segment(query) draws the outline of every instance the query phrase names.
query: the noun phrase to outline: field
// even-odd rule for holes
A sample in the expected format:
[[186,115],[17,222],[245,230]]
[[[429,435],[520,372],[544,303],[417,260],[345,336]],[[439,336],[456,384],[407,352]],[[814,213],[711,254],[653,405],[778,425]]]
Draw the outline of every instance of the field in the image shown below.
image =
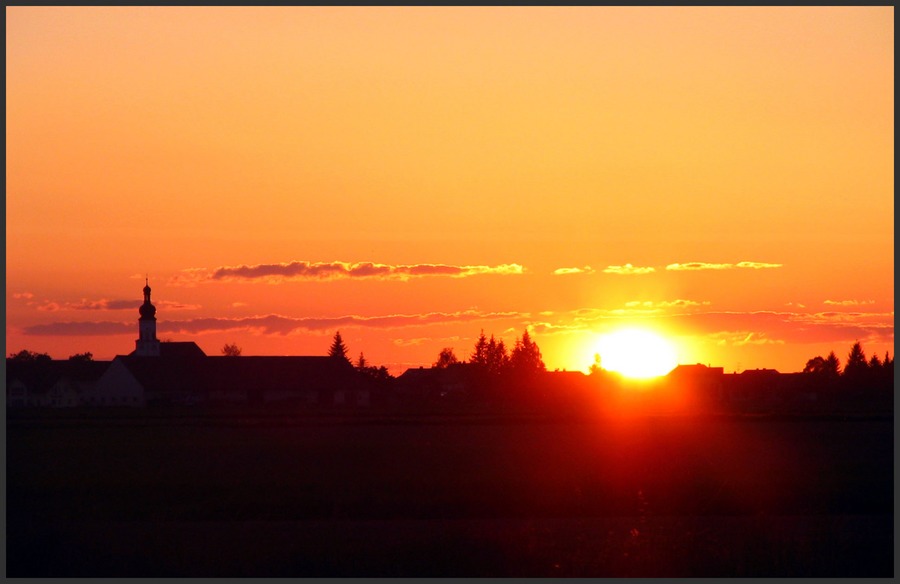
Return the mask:
[[147,414],[84,418],[65,416],[7,420],[7,576],[892,576],[893,572],[893,421],[891,417],[599,417],[592,419],[448,416],[397,417],[155,416]]

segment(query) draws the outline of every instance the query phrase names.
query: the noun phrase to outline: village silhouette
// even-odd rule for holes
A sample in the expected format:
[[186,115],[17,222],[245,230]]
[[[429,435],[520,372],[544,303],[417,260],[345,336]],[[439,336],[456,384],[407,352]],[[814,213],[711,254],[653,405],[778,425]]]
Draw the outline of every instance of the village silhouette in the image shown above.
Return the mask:
[[360,353],[354,363],[339,330],[320,356],[244,356],[238,343],[225,344],[220,355],[208,356],[196,343],[161,341],[156,334],[156,311],[148,282],[144,287],[134,351],[102,362],[83,352],[61,361],[24,349],[6,359],[7,439],[7,575],[14,577],[102,577],[509,576],[522,577],[889,576],[893,574],[893,358],[867,357],[860,342],[854,343],[843,363],[834,353],[810,358],[800,373],[755,369],[737,373],[701,364],[681,365],[659,379],[629,380],[594,363],[588,371],[547,371],[538,346],[526,329],[511,347],[482,330],[468,358],[443,348],[431,367],[411,368],[396,378]]
[[107,361],[95,361],[90,353],[73,354],[66,360],[53,360],[49,355],[22,350],[7,357],[7,408],[21,408],[199,406],[257,406],[385,410],[556,411],[574,413],[588,409],[615,410],[625,406],[650,413],[753,412],[892,412],[894,364],[891,354],[867,356],[860,342],[853,343],[843,367],[835,353],[811,358],[800,373],[782,373],[768,368],[726,373],[723,368],[699,364],[679,365],[666,375],[648,382],[633,381],[602,368],[599,356],[587,375],[578,371],[546,371],[538,346],[525,329],[510,351],[501,340],[481,332],[468,359],[460,359],[452,348],[444,348],[431,367],[410,368],[395,379],[384,366],[369,365],[362,351],[354,363],[338,330],[325,356],[243,356],[237,343],[225,344],[219,356],[209,356],[194,342],[159,341],[156,332],[156,311],[148,282],[144,287],[134,351]]

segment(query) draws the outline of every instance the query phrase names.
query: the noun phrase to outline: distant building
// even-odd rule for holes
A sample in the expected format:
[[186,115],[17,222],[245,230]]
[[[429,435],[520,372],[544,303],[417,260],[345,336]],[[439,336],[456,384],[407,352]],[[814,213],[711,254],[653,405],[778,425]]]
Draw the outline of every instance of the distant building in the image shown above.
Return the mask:
[[83,397],[92,391],[99,379],[111,363],[107,361],[48,360],[24,362],[8,359],[6,363],[7,397],[7,408],[40,407],[64,408],[82,405]]
[[666,379],[669,384],[696,392],[699,397],[704,397],[710,403],[720,402],[725,398],[724,377],[724,367],[712,367],[698,363],[687,365],[688,364],[679,365],[667,374]]

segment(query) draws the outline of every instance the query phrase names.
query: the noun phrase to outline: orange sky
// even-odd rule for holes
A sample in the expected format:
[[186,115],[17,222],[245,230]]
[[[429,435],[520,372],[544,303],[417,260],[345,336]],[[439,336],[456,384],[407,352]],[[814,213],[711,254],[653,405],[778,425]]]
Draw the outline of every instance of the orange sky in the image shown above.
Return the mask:
[[703,362],[733,370],[762,367],[796,372],[812,357],[834,349],[842,359],[857,338],[870,353],[893,350],[894,8],[313,8],[7,7],[7,105],[7,353],[26,348],[61,358],[87,350],[102,360],[133,351],[143,276],[149,272],[161,338],[196,341],[209,354],[218,354],[224,342],[237,342],[247,354],[324,354],[339,328],[352,353],[400,374],[406,366],[430,365],[445,345],[466,358],[481,328],[510,343],[529,326],[549,368],[587,369],[601,333],[634,324],[658,331],[676,344],[679,363]]

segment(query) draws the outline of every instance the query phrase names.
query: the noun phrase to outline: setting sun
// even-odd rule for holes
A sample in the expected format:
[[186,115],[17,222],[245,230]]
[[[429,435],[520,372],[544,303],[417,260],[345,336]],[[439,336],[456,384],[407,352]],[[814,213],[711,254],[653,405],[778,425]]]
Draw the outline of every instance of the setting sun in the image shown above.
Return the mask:
[[601,360],[600,364],[605,369],[633,378],[648,378],[668,374],[677,364],[676,352],[670,343],[655,333],[639,329],[623,329],[601,336],[597,343],[597,351]]

